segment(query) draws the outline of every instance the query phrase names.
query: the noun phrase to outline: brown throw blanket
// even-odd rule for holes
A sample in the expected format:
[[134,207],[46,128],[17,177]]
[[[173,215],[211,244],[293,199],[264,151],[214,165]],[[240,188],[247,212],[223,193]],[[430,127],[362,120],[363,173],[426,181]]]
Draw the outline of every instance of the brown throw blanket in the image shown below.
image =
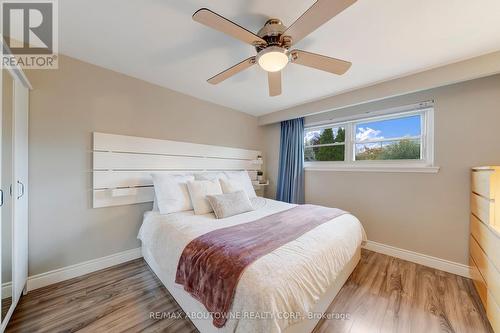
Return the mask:
[[185,290],[201,302],[212,315],[214,325],[219,328],[224,326],[227,320],[227,314],[231,306],[239,279],[246,268],[256,260],[293,240],[320,225],[346,213],[338,209],[311,205],[301,205],[254,221],[208,232],[190,242],[183,251],[178,264],[175,282],[183,285]]

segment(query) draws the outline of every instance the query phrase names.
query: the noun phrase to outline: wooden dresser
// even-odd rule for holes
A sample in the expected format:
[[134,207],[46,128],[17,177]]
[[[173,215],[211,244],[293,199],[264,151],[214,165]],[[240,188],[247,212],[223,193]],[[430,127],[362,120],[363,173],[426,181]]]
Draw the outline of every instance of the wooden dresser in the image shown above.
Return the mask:
[[477,167],[472,169],[471,184],[471,192],[470,249],[470,255],[469,259],[473,281],[484,306],[488,317],[495,333],[500,333],[500,166],[487,166],[485,167]]

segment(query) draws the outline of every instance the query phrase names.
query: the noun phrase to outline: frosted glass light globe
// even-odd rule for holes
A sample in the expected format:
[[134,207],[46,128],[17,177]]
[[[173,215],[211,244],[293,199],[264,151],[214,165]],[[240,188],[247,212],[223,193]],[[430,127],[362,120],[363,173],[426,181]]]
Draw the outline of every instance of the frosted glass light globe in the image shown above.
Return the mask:
[[276,72],[281,70],[289,63],[289,58],[286,49],[279,47],[275,46],[271,46],[266,48],[258,53],[257,57],[257,61],[261,68],[269,72]]

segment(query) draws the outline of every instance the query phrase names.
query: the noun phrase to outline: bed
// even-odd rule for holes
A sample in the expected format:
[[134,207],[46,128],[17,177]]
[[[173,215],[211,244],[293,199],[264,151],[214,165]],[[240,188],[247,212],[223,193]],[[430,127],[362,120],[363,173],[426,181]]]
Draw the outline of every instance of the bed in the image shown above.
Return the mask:
[[194,239],[215,230],[257,220],[266,216],[291,209],[294,205],[258,197],[252,199],[253,211],[222,219],[216,219],[213,213],[202,215],[195,215],[192,210],[163,215],[156,211],[146,212],[138,237],[142,242],[142,256],[201,333],[249,332],[277,332],[296,333],[311,332],[357,264],[360,258],[360,246],[365,237],[364,231],[358,219],[350,214],[341,215],[319,226],[253,262],[243,273],[238,283],[230,311],[231,315],[223,327],[218,328],[213,325],[211,316],[203,305],[184,290],[182,286],[174,282],[178,263],[184,248]]

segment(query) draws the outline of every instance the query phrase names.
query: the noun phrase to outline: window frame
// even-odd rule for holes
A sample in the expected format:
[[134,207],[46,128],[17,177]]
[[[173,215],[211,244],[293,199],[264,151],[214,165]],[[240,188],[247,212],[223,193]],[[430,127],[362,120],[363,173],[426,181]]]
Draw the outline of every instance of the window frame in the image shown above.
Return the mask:
[[[370,113],[368,116],[366,114],[342,119],[332,120],[327,123],[306,126],[305,132],[315,129],[327,128],[344,127],[346,133],[344,145],[345,151],[345,161],[304,161],[304,167],[306,171],[310,170],[325,171],[370,171],[393,172],[426,172],[433,173],[438,172],[439,168],[434,165],[434,108],[432,105],[404,111],[392,111],[388,110]],[[413,116],[419,114],[421,121],[421,132],[420,136],[421,148],[421,159],[417,160],[355,160],[356,138],[356,125],[363,123],[394,119],[405,117]],[[394,138],[387,141],[396,141],[403,138]],[[380,142],[383,140],[372,140],[375,142]]]

